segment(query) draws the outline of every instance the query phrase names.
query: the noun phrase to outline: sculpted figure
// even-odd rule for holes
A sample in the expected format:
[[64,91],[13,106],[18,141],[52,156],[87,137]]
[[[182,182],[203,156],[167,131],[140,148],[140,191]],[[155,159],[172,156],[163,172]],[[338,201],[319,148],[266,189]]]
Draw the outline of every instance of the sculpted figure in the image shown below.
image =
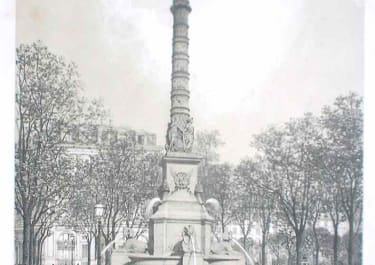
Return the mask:
[[174,151],[176,148],[178,137],[178,129],[177,124],[172,121],[171,121],[168,126],[167,139],[167,143],[166,147],[167,151]]
[[192,123],[192,118],[184,116],[173,116],[171,121],[168,126],[167,139],[166,150],[174,152],[191,152],[193,146],[194,134],[194,129]]
[[230,236],[226,228],[223,234],[222,239],[223,240],[216,242],[212,242],[211,247],[211,252],[212,254],[221,255],[231,255],[234,251],[231,244],[230,240]]
[[146,253],[147,251],[147,243],[144,242],[139,240],[133,239],[128,239],[125,243],[124,247],[127,252],[130,253]]
[[186,121],[183,134],[184,152],[191,152],[192,150],[194,139],[194,135],[193,120],[192,118],[187,118]]
[[192,251],[193,251],[192,246],[192,238],[194,235],[193,227],[189,225],[188,227],[184,227],[182,234],[182,248],[184,253],[188,253]]
[[192,244],[192,238],[194,235],[193,227],[189,225],[189,226],[183,228],[182,234],[181,235],[182,239],[177,242],[174,246],[172,251],[172,255],[184,255],[185,253],[189,253],[193,251]]

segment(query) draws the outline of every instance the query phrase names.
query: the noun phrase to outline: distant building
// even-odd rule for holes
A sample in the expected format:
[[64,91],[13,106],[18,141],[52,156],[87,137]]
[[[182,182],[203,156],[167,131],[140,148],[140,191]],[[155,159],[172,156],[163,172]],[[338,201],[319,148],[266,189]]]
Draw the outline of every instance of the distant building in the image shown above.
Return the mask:
[[74,155],[89,155],[97,153],[99,145],[105,145],[123,138],[128,137],[132,139],[136,143],[136,147],[142,148],[146,151],[155,152],[164,150],[163,146],[157,145],[157,139],[156,134],[144,131],[144,130],[137,131],[126,127],[95,126],[90,126],[90,128],[77,126],[77,127],[73,129],[71,133],[65,136],[64,145],[68,153]]

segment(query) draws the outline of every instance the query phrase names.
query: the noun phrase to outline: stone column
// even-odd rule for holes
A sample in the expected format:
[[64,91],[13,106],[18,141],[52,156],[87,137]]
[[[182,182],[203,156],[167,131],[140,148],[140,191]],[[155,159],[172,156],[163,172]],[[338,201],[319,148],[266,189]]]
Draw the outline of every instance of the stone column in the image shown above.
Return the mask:
[[189,56],[188,52],[189,42],[188,31],[189,27],[188,22],[188,18],[191,8],[188,0],[174,0],[171,10],[174,19],[173,28],[173,42],[172,65],[172,75],[171,80],[172,84],[171,91],[171,109],[170,111],[171,121],[168,126],[166,150],[173,152],[191,152],[193,143],[194,132],[190,116],[189,101],[190,94],[189,87]]
[[171,117],[178,115],[184,115],[189,116],[189,61],[188,48],[189,44],[188,31],[189,26],[188,23],[188,16],[191,11],[191,8],[188,0],[174,0],[173,6],[170,8],[174,18],[173,31],[173,43],[172,66],[172,78],[171,101]]

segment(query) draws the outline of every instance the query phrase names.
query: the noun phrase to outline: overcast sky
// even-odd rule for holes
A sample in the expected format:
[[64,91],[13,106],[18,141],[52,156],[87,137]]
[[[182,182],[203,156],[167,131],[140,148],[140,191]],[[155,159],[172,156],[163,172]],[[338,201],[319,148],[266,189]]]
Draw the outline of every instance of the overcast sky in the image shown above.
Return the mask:
[[[331,104],[336,96],[352,91],[363,95],[363,3],[359,0],[269,0],[265,1],[245,0],[190,0],[193,10],[190,16],[190,37],[191,109],[196,130],[219,130],[226,145],[220,150],[222,160],[235,163],[250,153],[249,145],[252,134],[262,132],[268,125],[286,122],[289,118],[301,116],[305,112],[318,112],[323,105]],[[164,137],[169,117],[169,103],[171,63],[172,16],[169,10],[172,0],[24,0],[17,0],[17,43],[29,43],[40,39],[54,52],[77,64],[79,69],[87,96],[94,98],[102,97],[106,107],[110,109],[115,125],[122,125],[157,133],[158,143],[164,145]]]

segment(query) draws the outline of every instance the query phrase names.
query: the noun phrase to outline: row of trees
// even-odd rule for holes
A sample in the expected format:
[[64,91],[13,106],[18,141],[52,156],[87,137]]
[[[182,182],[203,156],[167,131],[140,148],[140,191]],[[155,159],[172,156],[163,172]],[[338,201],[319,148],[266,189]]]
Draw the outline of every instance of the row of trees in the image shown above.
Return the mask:
[[[277,229],[277,235],[289,254],[290,262],[294,261],[297,265],[301,264],[302,255],[309,249],[313,249],[314,264],[318,265],[320,252],[328,246],[324,241],[327,237],[322,236],[325,232],[317,225],[322,216],[327,216],[332,226],[333,237],[329,244],[332,251],[332,264],[339,265],[339,227],[344,223],[348,226],[347,245],[347,265],[353,265],[359,263],[358,251],[361,247],[362,197],[362,132],[363,126],[362,99],[354,94],[337,97],[333,106],[324,107],[319,115],[305,114],[302,118],[292,119],[281,125],[272,126],[263,132],[254,136],[251,144],[255,154],[253,157],[242,160],[238,166],[210,163],[206,164],[204,183],[206,195],[218,199],[222,207],[221,213],[218,218],[222,231],[229,223],[236,223],[240,227],[243,237],[243,244],[246,248],[253,220],[257,222],[261,229],[261,250],[262,264],[266,265],[266,248],[270,238],[270,227]],[[215,152],[215,143],[212,148],[203,153]],[[213,143],[221,142],[216,139]]]
[[[91,257],[90,248],[92,240],[98,236],[94,214],[94,207],[97,202],[106,205],[101,236],[106,244],[115,239],[121,226],[137,230],[133,236],[138,237],[146,228],[142,213],[145,201],[155,195],[156,187],[160,179],[160,171],[158,165],[160,154],[147,152],[136,145],[135,139],[130,135],[97,145],[92,155],[72,155],[66,144],[67,138],[76,128],[80,128],[80,137],[90,138],[96,125],[109,125],[108,115],[99,101],[89,101],[81,96],[82,87],[76,66],[53,54],[41,42],[20,46],[17,50],[16,108],[17,112],[16,121],[15,167],[15,210],[22,220],[22,264],[41,265],[42,244],[50,234],[51,228],[58,223],[66,225],[85,235],[88,245],[88,265]],[[106,264],[110,263],[110,253],[106,258]]]

